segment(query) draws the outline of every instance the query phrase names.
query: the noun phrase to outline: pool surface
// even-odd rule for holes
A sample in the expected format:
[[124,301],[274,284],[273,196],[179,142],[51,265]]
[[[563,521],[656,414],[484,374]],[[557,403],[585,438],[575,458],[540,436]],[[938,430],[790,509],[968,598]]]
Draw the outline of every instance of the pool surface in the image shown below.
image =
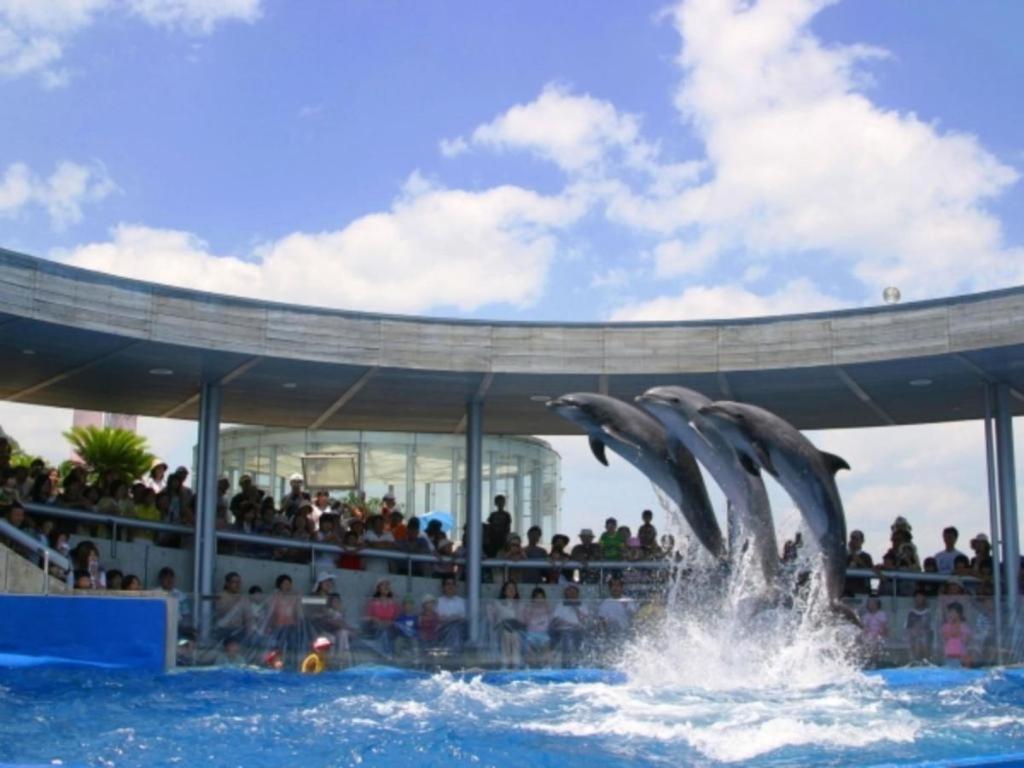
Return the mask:
[[347,766],[447,766],[465,763],[486,766],[752,765],[759,766],[1024,765],[1024,670],[1006,668],[982,671],[923,668],[852,674],[820,685],[691,686],[600,670],[428,674],[383,667],[362,667],[315,677],[242,669],[214,669],[161,675],[53,665],[0,669],[0,764],[84,766]]

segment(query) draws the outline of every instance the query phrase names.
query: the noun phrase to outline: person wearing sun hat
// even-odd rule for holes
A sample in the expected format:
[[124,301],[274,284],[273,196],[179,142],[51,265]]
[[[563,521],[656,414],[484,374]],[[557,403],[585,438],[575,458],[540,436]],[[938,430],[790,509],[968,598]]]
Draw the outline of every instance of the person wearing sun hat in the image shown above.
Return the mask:
[[980,575],[985,574],[991,574],[994,566],[993,561],[991,543],[987,534],[980,532],[970,540],[970,547],[974,551],[974,555],[970,560],[971,569],[976,573]]
[[166,488],[168,464],[164,461],[156,458],[147,476],[143,482],[147,487],[152,489],[155,493],[159,493]]
[[303,661],[299,671],[303,674],[319,674],[324,671],[326,664],[326,655],[332,646],[332,642],[327,636],[320,636],[315,639],[312,644],[312,651]]

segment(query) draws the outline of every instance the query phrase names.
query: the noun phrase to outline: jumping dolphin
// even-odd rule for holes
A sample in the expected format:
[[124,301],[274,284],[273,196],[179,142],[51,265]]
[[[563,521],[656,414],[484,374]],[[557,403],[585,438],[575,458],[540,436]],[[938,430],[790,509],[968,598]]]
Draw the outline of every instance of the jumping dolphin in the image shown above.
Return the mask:
[[608,396],[589,393],[572,393],[550,400],[546,405],[554,412],[578,425],[589,435],[591,450],[601,463],[607,465],[606,445],[636,467],[672,499],[681,511],[698,539],[716,558],[724,558],[724,542],[697,464],[692,454],[681,444],[669,441],[665,430],[657,420],[637,407]]
[[834,475],[840,469],[849,469],[849,465],[840,457],[820,451],[798,430],[775,414],[753,405],[728,401],[720,401],[700,408],[699,413],[718,433],[732,444],[746,467],[758,466],[776,479],[792,498],[819,545],[825,561],[825,582],[828,595],[834,604],[843,593],[846,565],[846,520]]
[[[680,386],[663,386],[650,389],[635,399],[639,405],[662,423],[671,439],[679,440],[708,471],[721,488],[729,502],[739,528],[738,536],[730,530],[730,549],[744,543],[750,547],[767,584],[774,585],[779,565],[779,554],[767,491],[757,468],[751,464],[745,468],[737,451],[699,414],[699,409],[711,405],[712,401],[700,393]],[[730,552],[734,560],[738,558],[738,552]]]

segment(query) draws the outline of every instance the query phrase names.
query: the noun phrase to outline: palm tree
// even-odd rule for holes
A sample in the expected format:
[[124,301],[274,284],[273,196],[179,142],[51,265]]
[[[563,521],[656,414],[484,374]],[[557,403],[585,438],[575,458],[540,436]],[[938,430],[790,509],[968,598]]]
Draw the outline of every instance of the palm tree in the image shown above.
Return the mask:
[[146,438],[133,432],[117,428],[102,428],[94,426],[76,426],[63,433],[75,452],[91,473],[101,478],[112,475],[127,482],[132,482],[143,477],[152,466],[155,457],[150,453]]

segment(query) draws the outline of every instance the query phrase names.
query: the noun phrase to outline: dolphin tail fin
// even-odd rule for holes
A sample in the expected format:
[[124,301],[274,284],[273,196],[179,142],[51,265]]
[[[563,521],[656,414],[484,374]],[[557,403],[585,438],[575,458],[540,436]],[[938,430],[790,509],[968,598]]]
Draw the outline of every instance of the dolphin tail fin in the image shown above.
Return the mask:
[[833,476],[840,470],[850,470],[850,466],[842,457],[826,452],[820,452],[826,467]]
[[605,444],[600,440],[594,437],[589,437],[589,444],[592,452],[599,462],[608,467],[608,462],[605,451]]

